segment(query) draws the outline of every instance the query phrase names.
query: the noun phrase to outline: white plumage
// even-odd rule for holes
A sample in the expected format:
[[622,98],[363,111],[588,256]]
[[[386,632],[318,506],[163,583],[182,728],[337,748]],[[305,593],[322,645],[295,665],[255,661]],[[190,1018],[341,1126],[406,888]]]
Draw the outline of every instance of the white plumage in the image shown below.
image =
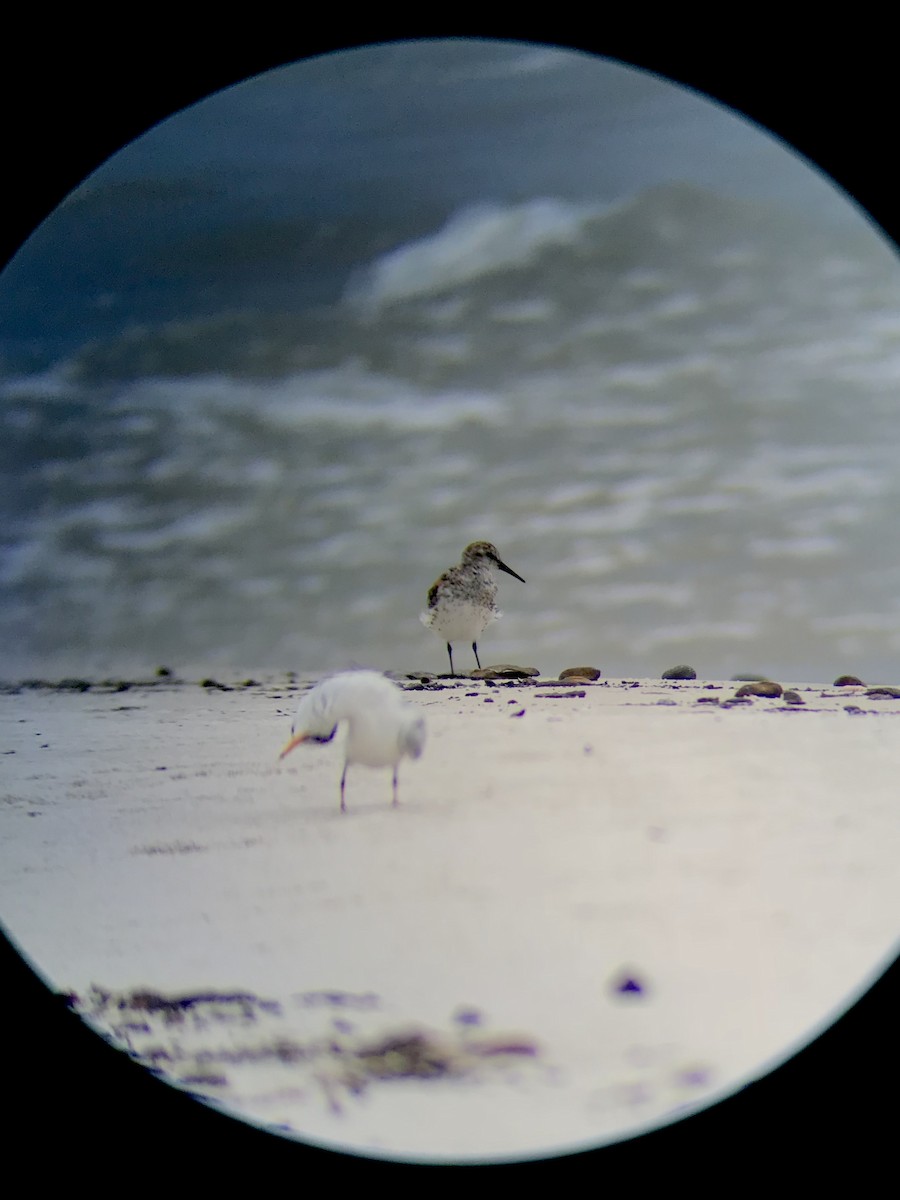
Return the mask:
[[317,684],[300,700],[292,726],[292,737],[280,753],[282,759],[302,742],[328,743],[332,740],[341,721],[347,721],[344,768],[340,783],[341,811],[345,811],[345,784],[348,766],[393,767],[393,805],[397,805],[397,770],[402,757],[419,758],[422,752],[426,737],[424,718],[404,699],[402,691],[383,675],[372,671],[350,671],[331,676]]

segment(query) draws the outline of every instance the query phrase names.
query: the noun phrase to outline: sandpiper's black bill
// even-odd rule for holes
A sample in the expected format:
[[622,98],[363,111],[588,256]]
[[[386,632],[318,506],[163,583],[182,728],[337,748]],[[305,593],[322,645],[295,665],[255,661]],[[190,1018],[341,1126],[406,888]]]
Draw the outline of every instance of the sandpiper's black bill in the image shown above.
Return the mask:
[[495,560],[498,568],[514,577],[523,583],[526,582],[521,576],[498,559]]

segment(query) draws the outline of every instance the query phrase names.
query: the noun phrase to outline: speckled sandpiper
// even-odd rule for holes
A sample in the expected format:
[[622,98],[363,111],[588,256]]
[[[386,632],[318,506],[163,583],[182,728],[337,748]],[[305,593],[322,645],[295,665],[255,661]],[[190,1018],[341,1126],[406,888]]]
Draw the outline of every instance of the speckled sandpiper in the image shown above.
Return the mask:
[[450,674],[454,675],[452,643],[456,641],[471,642],[477,665],[481,668],[476,641],[490,623],[502,615],[495,605],[497,591],[496,580],[497,571],[502,571],[525,583],[523,578],[501,561],[496,547],[489,542],[479,541],[471,544],[464,550],[460,564],[444,572],[428,591],[428,609],[420,615],[422,622],[446,642],[450,665]]

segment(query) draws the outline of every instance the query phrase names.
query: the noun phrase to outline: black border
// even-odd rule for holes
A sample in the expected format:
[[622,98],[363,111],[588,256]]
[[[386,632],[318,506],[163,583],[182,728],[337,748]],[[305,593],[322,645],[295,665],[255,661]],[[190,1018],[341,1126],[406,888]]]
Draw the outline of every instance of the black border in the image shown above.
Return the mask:
[[[79,14],[75,23],[48,12],[16,13],[17,28],[7,41],[2,82],[4,196],[0,219],[0,263],[75,185],[111,153],[172,112],[242,78],[312,53],[409,36],[493,36],[577,46],[668,76],[743,112],[799,150],[851,193],[896,242],[900,233],[900,173],[896,166],[896,51],[886,30],[842,16],[844,26],[812,31],[756,9],[673,16],[664,29],[650,9],[626,27],[608,22],[603,10],[589,10],[596,34],[573,22],[448,23],[441,28],[380,23],[362,30],[354,19],[338,34],[324,22],[317,31],[284,28],[292,12],[264,8],[248,13],[134,12],[102,19]],[[3,1010],[6,1169],[13,1179],[16,1165],[44,1184],[107,1188],[147,1184],[181,1193],[253,1182],[257,1186],[319,1187],[318,1168],[326,1169],[328,1187],[361,1178],[417,1186],[422,1170],[435,1182],[434,1168],[403,1167],[310,1149],[227,1119],[160,1084],[99,1041],[37,980],[6,942],[0,954]],[[658,1186],[714,1193],[755,1183],[777,1192],[852,1175],[855,1192],[892,1175],[896,1127],[891,1108],[898,1062],[897,1014],[900,973],[896,964],[846,1016],[782,1068],[710,1110],[654,1133],[583,1155],[507,1167],[451,1169],[466,1184],[490,1170],[494,1181],[577,1179],[602,1192],[624,1186],[639,1196]]]

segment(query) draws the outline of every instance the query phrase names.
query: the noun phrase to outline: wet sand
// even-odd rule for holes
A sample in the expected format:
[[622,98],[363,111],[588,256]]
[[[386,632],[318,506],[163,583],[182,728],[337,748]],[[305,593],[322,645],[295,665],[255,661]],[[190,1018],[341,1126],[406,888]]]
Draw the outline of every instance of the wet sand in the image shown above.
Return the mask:
[[732,704],[739,684],[711,681],[614,680],[564,685],[540,680],[408,680],[429,727],[423,759],[400,766],[400,808],[390,808],[390,772],[350,768],[345,816],[338,811],[339,745],[303,748],[277,764],[301,682],[289,676],[182,681],[170,677],[18,687],[0,696],[4,780],[0,810],[0,916],[42,976],[98,1029],[162,1074],[231,1111],[327,1147],[422,1161],[508,1159],[602,1144],[677,1118],[763,1074],[833,1021],[897,952],[900,697],[862,687],[795,687],[801,704],[759,695]]

